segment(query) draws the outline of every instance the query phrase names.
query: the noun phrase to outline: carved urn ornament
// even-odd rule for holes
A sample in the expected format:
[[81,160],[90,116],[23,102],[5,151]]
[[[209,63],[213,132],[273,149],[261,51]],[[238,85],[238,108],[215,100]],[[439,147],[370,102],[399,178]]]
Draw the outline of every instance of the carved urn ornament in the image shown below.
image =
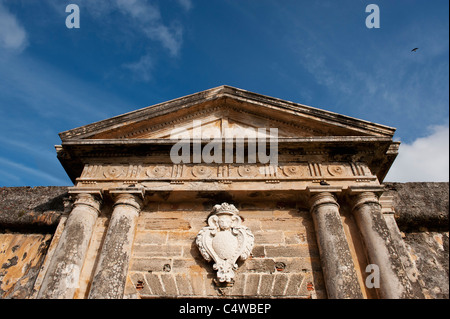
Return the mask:
[[213,270],[217,270],[217,278],[219,282],[234,283],[234,272],[238,267],[236,263],[238,259],[245,260],[249,257],[253,247],[254,241],[254,236],[249,228],[241,225],[242,221],[238,211],[234,205],[226,203],[219,205],[215,205],[207,221],[208,225],[199,232],[196,238],[196,244],[205,260],[209,261],[214,260]]

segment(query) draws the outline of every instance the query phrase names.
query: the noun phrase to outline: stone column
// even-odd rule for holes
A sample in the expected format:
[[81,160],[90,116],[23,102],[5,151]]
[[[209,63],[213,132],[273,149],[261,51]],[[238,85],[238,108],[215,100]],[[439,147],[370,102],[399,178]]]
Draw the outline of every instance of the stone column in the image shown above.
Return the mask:
[[135,231],[136,221],[142,207],[143,190],[137,191],[127,190],[127,192],[121,191],[111,191],[115,201],[112,214],[104,243],[102,247],[98,264],[96,268],[88,298],[91,299],[122,299],[123,295]]
[[334,195],[329,192],[321,192],[312,196],[310,200],[310,209],[314,222],[322,267],[328,298],[333,299],[362,299],[363,297],[361,289],[359,285],[357,276],[350,250],[344,231],[339,212],[339,205]]
[[97,218],[100,213],[101,199],[101,192],[97,191],[91,192],[87,190],[73,190],[68,193],[76,194],[76,198],[73,209],[68,218],[44,278],[39,292],[37,298],[42,299],[72,299],[74,295],[75,291],[78,287],[81,270],[84,263],[85,257]]
[[377,195],[373,192],[362,192],[353,196],[353,213],[365,245],[370,264],[378,266],[380,278],[378,292],[380,298],[388,299],[411,298],[411,286],[404,269],[392,238],[389,229],[381,211],[381,207]]

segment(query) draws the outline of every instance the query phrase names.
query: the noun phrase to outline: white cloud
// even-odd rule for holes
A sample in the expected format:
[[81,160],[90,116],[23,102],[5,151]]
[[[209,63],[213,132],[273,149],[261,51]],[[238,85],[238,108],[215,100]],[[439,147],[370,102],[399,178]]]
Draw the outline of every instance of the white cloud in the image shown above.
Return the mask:
[[[134,54],[144,47],[145,52],[138,58],[134,61],[128,61],[122,64],[122,68],[130,72],[134,78],[139,80],[148,81],[152,78],[151,73],[157,59],[157,54],[155,48],[161,47],[173,58],[179,56],[183,40],[183,25],[177,20],[173,20],[168,22],[164,20],[160,9],[154,1],[142,0],[77,0],[82,14],[88,14],[93,18],[102,22],[102,27],[98,32],[107,34],[103,37],[110,38],[138,49],[132,52]],[[61,8],[61,4],[51,0],[46,0],[46,3],[61,14],[65,14]],[[190,0],[177,0],[179,5],[186,12],[190,10],[192,4]],[[108,34],[108,29],[117,30],[117,26],[120,26],[120,32],[115,31],[114,35]],[[151,49],[153,53],[151,57],[149,53]]]
[[[94,1],[90,0],[78,0],[81,10],[86,7],[86,12],[96,18],[104,20],[109,19],[114,15],[113,23],[122,25],[121,27],[130,31],[123,33],[128,35],[126,36],[135,35],[143,36],[149,39],[158,42],[173,56],[178,56],[182,42],[182,26],[178,23],[174,23],[168,24],[164,22],[159,7],[146,0],[98,0]],[[190,5],[190,0],[179,0],[182,7],[186,10]],[[55,4],[53,0],[47,0],[48,4],[53,6],[55,10],[61,11],[59,5]],[[117,11],[121,16],[120,21],[117,20]]]
[[401,144],[398,156],[384,181],[395,182],[449,182],[449,125],[446,126],[438,126],[432,127],[432,132],[429,136],[417,139],[411,144]]
[[130,70],[139,80],[148,81],[152,78],[151,73],[151,72],[153,68],[153,62],[151,56],[147,54],[147,55],[142,56],[137,62],[129,63],[123,65],[124,68]]
[[160,11],[156,6],[141,0],[116,0],[115,4],[122,13],[132,18],[143,33],[150,39],[160,42],[173,56],[177,55],[181,46],[181,37],[182,31],[180,26],[170,28],[163,23]]
[[178,0],[178,3],[187,11],[188,11],[192,8],[192,4],[191,0]]
[[[174,23],[170,27],[163,23],[160,11],[158,7],[143,0],[115,0],[115,5],[119,10],[123,14],[134,21],[134,26],[137,33],[141,33],[148,39],[158,42],[174,57],[178,55],[182,44],[182,35],[183,31],[181,25]],[[124,63],[123,68],[131,71],[135,78],[146,82],[153,78],[151,74],[154,66],[154,58],[148,53],[140,57],[137,62]],[[190,5],[190,0],[182,1],[185,9]]]
[[28,45],[27,38],[27,34],[24,28],[19,23],[14,15],[10,12],[7,9],[2,3],[2,1],[0,0],[0,48],[21,52]]
[[[104,119],[118,112],[120,108],[128,103],[111,93],[84,82],[76,77],[40,60],[30,57],[25,53],[19,56],[0,56],[4,63],[0,63],[0,76],[1,97],[0,102],[7,101],[13,101],[3,105],[5,110],[16,105],[23,105],[30,109],[28,115],[37,114],[42,119],[51,119],[57,118],[61,121],[67,121],[84,125],[92,121]],[[6,119],[0,117],[0,124],[11,126],[14,123],[7,123]]]

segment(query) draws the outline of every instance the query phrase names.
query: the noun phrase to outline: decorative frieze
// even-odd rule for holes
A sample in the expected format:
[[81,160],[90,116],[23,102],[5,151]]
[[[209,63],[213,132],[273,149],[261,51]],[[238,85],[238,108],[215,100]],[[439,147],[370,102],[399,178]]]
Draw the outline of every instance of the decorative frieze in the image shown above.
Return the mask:
[[376,176],[372,175],[366,164],[345,162],[341,163],[328,163],[300,162],[298,163],[278,163],[278,165],[258,164],[173,164],[166,163],[156,164],[86,164],[84,169],[78,181],[84,184],[95,181],[130,181],[134,182],[151,181],[165,181],[173,183],[183,183],[188,181],[205,180],[217,181],[223,183],[230,183],[236,181],[260,180],[270,183],[284,181],[307,181],[318,182],[322,180],[352,180],[356,182],[368,182],[376,180]]

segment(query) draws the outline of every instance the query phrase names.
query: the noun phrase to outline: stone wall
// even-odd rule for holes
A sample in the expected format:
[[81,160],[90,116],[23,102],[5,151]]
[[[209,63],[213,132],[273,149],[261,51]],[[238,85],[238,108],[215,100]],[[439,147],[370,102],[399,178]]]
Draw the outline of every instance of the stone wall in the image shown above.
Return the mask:
[[395,219],[400,230],[406,247],[418,271],[418,281],[426,298],[449,298],[449,183],[386,183],[388,193],[394,197]]
[[419,283],[426,298],[436,299],[449,298],[449,231],[435,232],[424,231],[422,232],[413,232],[405,233],[404,241],[411,257],[417,268],[419,275],[418,277]]
[[27,234],[5,233],[0,233],[0,298],[30,298],[35,291],[34,286],[35,281],[38,275],[52,237],[52,234]]
[[441,231],[448,231],[449,223],[449,183],[434,183],[429,182],[425,183],[385,183],[387,190],[387,194],[392,195],[395,212],[395,218],[399,228],[403,231],[422,231],[427,229],[431,230],[435,229]]
[[202,228],[207,226],[206,220],[211,210],[194,203],[153,203],[142,212],[138,222],[129,274],[129,281],[126,287],[126,293],[130,298],[137,294],[141,297],[154,297],[161,296],[170,297],[181,296],[214,297],[224,296],[233,297],[280,297],[323,298],[325,295],[318,251],[311,217],[308,211],[291,208],[277,207],[273,202],[252,204],[253,208],[238,207],[245,226],[249,227],[255,236],[255,246],[249,259],[244,262],[238,262],[239,267],[236,273],[235,282],[232,288],[214,284],[215,274],[211,263],[207,263],[200,254],[195,242],[195,237]]
[[52,232],[56,229],[59,219],[65,208],[65,199],[68,199],[67,191],[67,187],[0,187],[0,230],[7,229],[11,231],[16,230],[22,232],[26,230],[32,232]]
[[36,292],[35,283],[49,247],[54,232],[64,211],[64,200],[67,196],[67,187],[13,187],[9,188],[1,187],[0,192],[0,298],[32,298]]
[[[233,287],[221,287],[213,284],[215,273],[211,264],[204,261],[193,242],[199,230],[206,225],[206,220],[211,208],[197,203],[169,203],[161,201],[147,204],[139,217],[126,287],[125,296],[129,298],[139,297],[150,298],[158,296],[171,297],[180,296],[227,297],[244,296],[314,298],[326,298],[314,230],[309,212],[292,204],[281,206],[274,203],[258,203],[237,205],[244,220],[243,225],[250,227],[255,236],[255,245],[251,258],[240,264]],[[0,298],[34,298],[39,285],[39,272],[43,265],[47,252],[51,253],[50,241],[58,236],[56,228],[64,213],[70,211],[66,187],[16,187],[0,189]],[[426,298],[449,298],[448,229],[448,183],[387,183],[388,195],[393,196],[395,218],[401,231],[405,246],[419,273],[418,280]],[[88,251],[75,298],[85,298],[108,222],[110,211],[106,208],[96,223],[94,236]]]

